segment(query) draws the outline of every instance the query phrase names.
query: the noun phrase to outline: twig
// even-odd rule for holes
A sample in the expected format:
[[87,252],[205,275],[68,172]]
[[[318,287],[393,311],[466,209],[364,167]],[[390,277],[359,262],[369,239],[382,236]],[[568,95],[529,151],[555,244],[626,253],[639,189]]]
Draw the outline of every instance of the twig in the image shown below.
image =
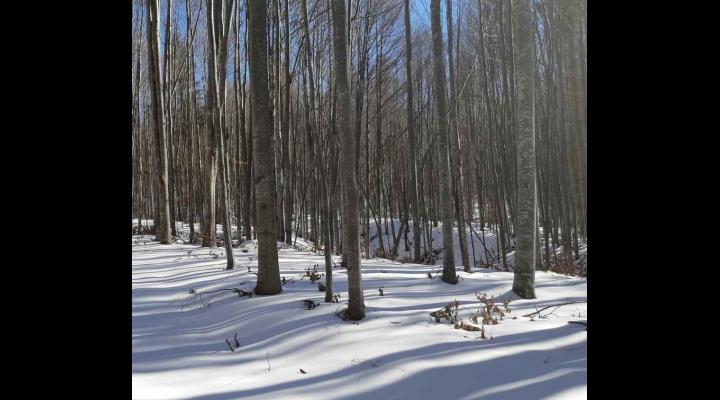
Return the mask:
[[268,368],[267,371],[269,372],[271,368],[270,362],[269,359],[269,351],[267,351],[266,354],[266,359],[268,364]]
[[194,292],[193,294],[197,295],[196,296],[196,297],[203,294],[209,294],[216,293],[222,291],[232,291],[237,290],[234,288],[221,288],[223,289],[212,290],[214,291],[200,292]]
[[547,306],[540,309],[532,313],[525,315],[522,316],[525,317],[530,317],[536,314],[540,315],[540,312],[546,309],[553,307],[559,307],[565,305],[581,303],[586,303],[586,301],[577,301],[573,302],[570,302],[552,305]]
[[300,278],[304,276],[306,274],[304,273],[301,274],[295,277],[285,280],[286,281],[282,283],[282,287],[283,286],[288,283],[295,280],[296,278],[300,277]]

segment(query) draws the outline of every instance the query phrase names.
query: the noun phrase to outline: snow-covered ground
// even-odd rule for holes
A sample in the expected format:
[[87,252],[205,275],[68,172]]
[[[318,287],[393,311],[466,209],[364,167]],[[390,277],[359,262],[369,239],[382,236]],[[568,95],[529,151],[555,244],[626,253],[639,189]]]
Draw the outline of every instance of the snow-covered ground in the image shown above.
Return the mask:
[[[468,258],[473,268],[491,265],[496,269],[503,269],[501,259],[497,233],[490,228],[481,229],[480,223],[473,223],[472,228],[465,227],[468,252]],[[392,232],[393,226],[396,235],[400,235],[400,228],[402,224],[400,219],[381,219],[377,219],[381,226],[381,238],[384,248],[388,254],[394,243]],[[407,234],[407,248],[405,242],[404,233],[398,243],[396,259],[410,261],[412,257],[412,231]],[[371,257],[376,257],[380,248],[377,232],[376,220],[372,220],[369,225],[370,233],[369,253]],[[443,250],[443,240],[442,225],[440,222],[437,227],[432,227],[430,236],[432,250]],[[576,260],[576,272],[587,272],[587,246],[581,241],[579,248],[580,259]],[[460,250],[458,228],[454,227],[453,232],[455,266],[462,266],[462,260]],[[189,242],[189,225],[178,222],[175,227],[184,241]],[[506,261],[511,272],[514,264],[514,249],[507,249]],[[296,238],[298,244],[309,249],[314,249],[315,245],[300,238]],[[425,250],[426,234],[422,231],[421,238],[421,251]],[[216,230],[218,239],[222,239],[222,225],[218,224]],[[560,257],[564,250],[562,246],[555,246],[555,253]],[[153,226],[153,220],[142,220],[142,226]],[[360,249],[364,258],[366,247],[362,237]],[[541,252],[544,252],[542,237],[543,228],[540,227]],[[442,264],[442,251],[437,256],[436,263]],[[195,231],[200,233],[200,225],[196,222]],[[233,234],[237,233],[237,227],[232,225]],[[137,228],[137,220],[133,219],[133,226]]]
[[[341,294],[341,303],[323,303],[324,294],[306,278],[300,279],[306,268],[318,264],[318,272],[324,272],[324,258],[318,254],[283,247],[279,252],[281,274],[288,280],[281,295],[241,297],[227,290],[205,295],[201,293],[225,288],[254,289],[257,267],[257,251],[250,241],[235,251],[236,269],[226,272],[222,248],[216,250],[217,258],[207,248],[191,245],[162,245],[134,236],[132,275],[132,390],[134,399],[439,399],[586,399],[587,333],[584,326],[567,322],[587,319],[587,280],[546,272],[536,272],[536,300],[514,300],[500,324],[484,326],[487,339],[480,339],[480,332],[457,329],[446,323],[436,323],[429,314],[456,300],[460,303],[462,318],[478,308],[477,292],[498,297],[511,296],[512,273],[482,269],[467,274],[458,266],[459,284],[450,286],[438,278],[428,279],[427,274],[438,275],[442,265],[403,264],[383,259],[361,260],[367,317],[355,325],[335,316],[347,299],[347,275],[334,255],[334,292]],[[541,312],[547,316],[530,318],[522,316],[548,305],[575,301],[580,302]],[[303,305],[305,298],[321,303],[315,309],[306,310]],[[241,347],[231,351],[225,339],[233,343],[236,334]]]
[[[480,231],[480,224],[473,224],[474,234],[466,227],[466,236],[469,260],[479,266],[486,262],[486,253],[489,257],[489,261],[498,261],[497,240],[496,233],[487,229]],[[395,234],[398,235],[401,227],[401,219],[379,219],[381,229],[383,246],[387,252],[392,248],[394,241],[390,224],[394,225]],[[404,235],[400,241],[397,250],[399,260],[410,258],[412,254],[412,227],[408,235],[408,248],[405,247]],[[370,223],[370,255],[374,257],[379,247],[379,242],[377,236],[377,224],[373,219]],[[438,223],[438,227],[431,228],[431,241],[433,249],[442,249],[443,243],[442,224]],[[459,238],[457,226],[453,232],[453,239],[455,247],[454,256],[456,265],[461,265],[461,256],[459,246]],[[421,235],[421,250],[424,249],[426,239],[424,231]],[[512,260],[512,254],[508,254],[509,259]],[[365,247],[360,247],[364,251]]]

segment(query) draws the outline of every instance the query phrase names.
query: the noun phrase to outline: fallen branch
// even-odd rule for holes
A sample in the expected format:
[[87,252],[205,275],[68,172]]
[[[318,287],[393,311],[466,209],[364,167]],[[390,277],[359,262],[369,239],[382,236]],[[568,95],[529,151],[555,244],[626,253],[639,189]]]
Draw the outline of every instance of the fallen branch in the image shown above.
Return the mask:
[[530,317],[536,314],[540,314],[543,310],[553,307],[558,307],[571,304],[584,303],[586,303],[586,301],[576,301],[574,302],[570,302],[552,305],[547,306],[540,309],[532,313],[525,315],[522,316],[525,317]]
[[587,326],[587,321],[581,321],[577,320],[579,321],[568,321],[568,323],[574,324],[578,324]]
[[283,286],[288,283],[295,280],[297,278],[301,278],[306,274],[304,273],[295,277],[285,280],[282,282],[282,286]]
[[[199,296],[208,294],[217,293],[223,291],[231,291],[239,294],[239,297],[245,296],[252,297],[253,293],[252,291],[248,292],[238,288],[221,288],[223,289],[212,290],[214,291],[200,292],[195,292],[192,288],[189,292],[189,294],[194,294],[194,298],[197,298]],[[243,282],[243,284],[245,283],[247,282]]]

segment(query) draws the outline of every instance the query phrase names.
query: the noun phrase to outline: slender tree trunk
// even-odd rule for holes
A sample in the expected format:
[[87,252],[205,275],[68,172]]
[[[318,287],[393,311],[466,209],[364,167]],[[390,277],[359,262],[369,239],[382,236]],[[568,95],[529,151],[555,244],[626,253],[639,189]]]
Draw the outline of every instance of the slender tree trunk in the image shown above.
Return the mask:
[[440,180],[440,209],[442,217],[443,245],[443,267],[442,280],[448,283],[457,284],[457,275],[455,269],[453,231],[453,217],[452,200],[450,184],[450,170],[448,145],[449,141],[448,128],[448,122],[445,77],[445,65],[443,53],[443,41],[440,14],[440,0],[431,0],[431,23],[433,50],[434,92],[437,104],[438,130],[438,149]]
[[208,79],[207,84],[206,107],[208,111],[207,122],[207,130],[206,165],[205,188],[206,194],[205,198],[206,202],[204,221],[204,228],[202,246],[206,247],[215,248],[217,235],[216,218],[216,189],[218,166],[218,147],[216,135],[216,122],[219,118],[216,105],[217,101],[217,94],[216,41],[218,18],[219,13],[217,0],[207,0],[207,22],[208,54],[207,58],[208,66]]
[[343,251],[348,272],[348,304],[347,315],[350,320],[359,320],[364,318],[365,310],[363,297],[361,269],[359,251],[359,210],[356,160],[357,152],[355,148],[354,115],[350,98],[350,68],[347,47],[347,15],[344,1],[332,1],[333,37],[335,74],[338,103],[339,128],[343,155],[341,163],[343,217]]
[[235,14],[234,34],[235,32],[234,51],[234,86],[235,124],[237,140],[237,158],[238,162],[237,173],[237,185],[238,189],[236,206],[237,233],[239,242],[243,242],[243,228],[244,224],[242,220],[245,200],[244,194],[248,191],[248,187],[244,187],[245,153],[245,149],[246,145],[245,140],[244,97],[242,101],[241,88],[244,83],[240,76],[240,18],[239,12]]
[[[252,217],[254,206],[252,175],[253,174],[252,161],[252,151],[253,147],[252,140],[252,116],[250,113],[250,128],[246,132],[246,113],[249,107],[249,102],[245,100],[250,98],[246,91],[245,86],[248,72],[247,67],[243,73],[243,79],[241,87],[241,118],[240,122],[241,126],[241,144],[244,150],[242,153],[242,167],[244,184],[243,215],[243,234],[247,240],[252,240]],[[249,14],[246,8],[246,32],[244,40],[245,50],[245,54],[248,55]]]
[[409,150],[411,181],[410,187],[411,193],[413,229],[413,260],[417,263],[422,262],[421,249],[420,250],[421,234],[419,204],[418,182],[416,158],[417,145],[416,143],[413,110],[412,56],[411,30],[410,15],[410,7],[409,0],[404,0],[405,45],[406,80],[407,90],[407,125],[410,149]]
[[155,153],[156,167],[155,174],[157,179],[158,203],[159,207],[155,222],[156,236],[161,244],[170,244],[170,234],[171,234],[168,177],[168,157],[166,145],[166,134],[163,121],[164,109],[159,62],[159,30],[158,25],[159,5],[158,0],[147,0],[147,7],[148,61],[150,81],[152,116],[153,121],[152,128],[154,132],[156,155]]
[[285,81],[284,94],[283,127],[282,147],[283,183],[283,204],[284,224],[285,230],[284,234],[285,244],[292,244],[292,218],[293,196],[291,190],[290,180],[291,174],[289,158],[289,142],[290,128],[289,124],[290,118],[290,89],[292,81],[292,77],[290,73],[290,52],[291,40],[289,30],[289,0],[285,0],[284,5],[284,34],[286,43],[284,49],[284,65]]
[[529,0],[512,0],[512,25],[515,74],[514,82],[517,89],[518,151],[518,208],[516,232],[516,244],[513,290],[519,296],[526,299],[535,298],[534,282],[536,249],[536,222],[536,192],[534,116],[534,76],[535,70],[532,41],[532,25]]
[[460,146],[457,116],[458,111],[456,85],[456,77],[453,56],[453,40],[452,7],[451,0],[446,0],[446,4],[448,48],[448,64],[450,88],[450,102],[451,106],[449,111],[450,129],[450,148],[452,172],[453,193],[455,209],[455,214],[458,225],[458,237],[461,259],[464,271],[469,272],[471,266],[469,261],[466,237],[466,231],[464,219],[465,213],[465,208],[462,199],[462,195],[464,192],[464,184],[462,164],[462,158],[460,152]]

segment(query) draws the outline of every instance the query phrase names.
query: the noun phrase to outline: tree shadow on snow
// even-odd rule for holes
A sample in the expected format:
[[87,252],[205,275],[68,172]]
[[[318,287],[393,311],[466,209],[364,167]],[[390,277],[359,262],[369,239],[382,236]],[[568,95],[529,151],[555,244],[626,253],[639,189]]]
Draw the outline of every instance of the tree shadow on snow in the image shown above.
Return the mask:
[[[529,350],[476,362],[429,368],[413,373],[389,384],[341,398],[346,399],[411,399],[424,398],[453,399],[467,398],[502,399],[538,399],[573,387],[586,385],[586,346],[581,346],[571,354],[564,349],[548,350]],[[578,332],[576,328],[567,325],[551,329],[513,334],[490,341],[470,340],[466,341],[441,343],[378,357],[379,365],[374,368],[365,364],[355,365],[330,373],[253,389],[239,390],[192,397],[191,400],[222,400],[265,395],[280,392],[285,395],[304,393],[322,393],[330,398],[333,388],[356,384],[360,381],[371,382],[392,369],[394,372],[411,361],[427,361],[458,352],[498,348],[532,342],[536,343],[551,340]],[[551,360],[554,355],[559,357],[570,358],[569,365],[563,366],[564,370],[559,370],[554,362],[547,365],[549,355]]]

